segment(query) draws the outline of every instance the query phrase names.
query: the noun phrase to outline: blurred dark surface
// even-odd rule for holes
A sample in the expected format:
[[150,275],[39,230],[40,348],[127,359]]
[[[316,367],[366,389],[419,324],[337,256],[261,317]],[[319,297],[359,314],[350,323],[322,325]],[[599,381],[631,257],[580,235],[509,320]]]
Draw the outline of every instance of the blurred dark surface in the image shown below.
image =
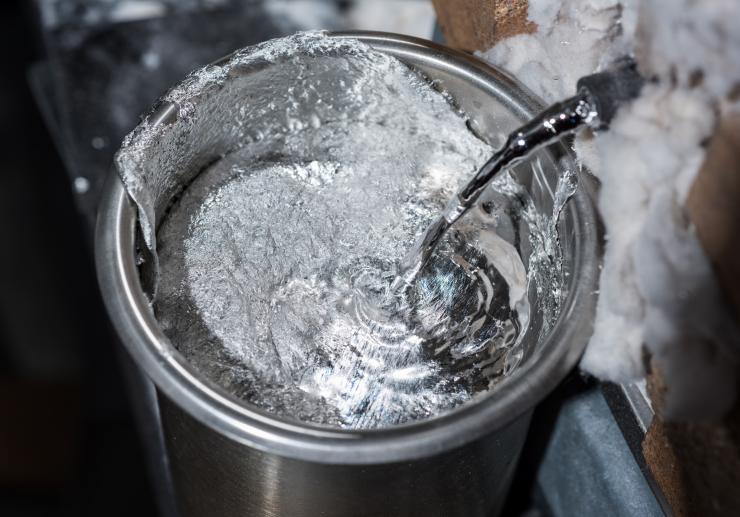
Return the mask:
[[90,24],[72,22],[43,29],[46,59],[33,68],[30,78],[49,126],[56,126],[55,139],[76,191],[76,200],[87,223],[92,227],[103,182],[110,169],[113,155],[123,138],[166,90],[192,71],[241,47],[259,42],[281,34],[264,11],[260,1],[239,0],[200,11],[194,7],[174,9],[166,15],[142,19],[116,19]]
[[41,57],[42,47],[31,3],[18,1],[0,3],[0,34],[4,69],[0,76],[1,149],[0,158],[0,223],[2,230],[0,265],[0,435],[0,515],[154,515],[153,500],[143,466],[143,456],[115,357],[115,346],[98,296],[86,234],[73,202],[71,186],[28,87],[27,74],[30,65]]

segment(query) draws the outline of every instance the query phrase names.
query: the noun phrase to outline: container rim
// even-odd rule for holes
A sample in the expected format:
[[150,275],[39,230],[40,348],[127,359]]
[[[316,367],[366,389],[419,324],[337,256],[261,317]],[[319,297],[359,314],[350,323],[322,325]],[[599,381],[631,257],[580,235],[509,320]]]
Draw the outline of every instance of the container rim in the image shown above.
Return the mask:
[[[573,211],[575,252],[569,292],[556,322],[533,360],[525,362],[515,375],[500,384],[491,394],[436,417],[387,428],[368,430],[335,429],[285,420],[243,405],[197,373],[172,346],[158,325],[142,289],[135,257],[136,211],[117,174],[113,170],[107,180],[98,214],[95,242],[96,268],[103,299],[114,326],[129,353],[164,395],[206,426],[242,444],[277,455],[321,463],[340,464],[375,464],[405,461],[432,456],[461,446],[508,425],[544,398],[577,363],[591,334],[596,303],[600,253],[600,234],[594,207],[586,189],[579,188],[566,208]],[[331,37],[356,39],[412,65],[425,64],[451,73],[486,91],[512,109],[515,115],[527,120],[543,108],[542,103],[515,79],[474,57],[425,40],[390,33],[355,31],[326,33]],[[150,123],[164,123],[169,105],[150,115]],[[573,153],[562,145],[564,154]]]

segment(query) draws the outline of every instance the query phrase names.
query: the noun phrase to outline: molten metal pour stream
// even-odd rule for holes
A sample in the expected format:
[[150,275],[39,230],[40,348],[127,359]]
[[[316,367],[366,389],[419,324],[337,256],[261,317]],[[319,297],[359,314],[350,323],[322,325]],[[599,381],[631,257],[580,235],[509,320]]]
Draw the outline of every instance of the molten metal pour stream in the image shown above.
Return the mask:
[[643,80],[636,68],[635,62],[630,58],[622,58],[606,71],[581,78],[577,84],[578,93],[572,97],[552,105],[526,124],[509,135],[503,147],[492,156],[469,182],[450,201],[439,217],[420,236],[401,262],[398,275],[393,284],[393,288],[402,288],[411,284],[426,265],[436,247],[448,229],[470,209],[490,182],[503,170],[516,164],[527,157],[534,151],[584,127],[600,130],[606,129],[620,105],[637,97],[643,84]]

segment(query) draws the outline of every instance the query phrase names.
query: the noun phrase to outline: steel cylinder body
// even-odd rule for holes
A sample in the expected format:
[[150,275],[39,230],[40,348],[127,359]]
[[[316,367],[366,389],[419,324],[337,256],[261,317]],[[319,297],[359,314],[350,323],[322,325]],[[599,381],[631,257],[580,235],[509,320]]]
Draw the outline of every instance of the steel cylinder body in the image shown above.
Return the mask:
[[[387,429],[364,431],[323,429],[271,417],[235,400],[204,379],[176,352],[158,327],[145,294],[146,279],[137,265],[137,212],[116,174],[112,174],[102,201],[96,237],[96,259],[100,283],[110,316],[127,350],[156,385],[162,425],[178,505],[183,516],[390,516],[496,516],[505,498],[526,434],[533,407],[556,386],[579,359],[591,331],[600,253],[598,227],[586,180],[565,208],[560,224],[560,240],[568,282],[562,313],[544,341],[526,357],[518,372],[489,395],[441,417]],[[338,33],[337,38],[354,37],[414,67],[448,93],[470,118],[470,129],[496,147],[503,136],[538,112],[543,106],[516,81],[476,59],[426,41],[384,33]],[[551,210],[556,172],[571,155],[565,146],[557,144],[540,151],[541,175],[523,172],[521,178],[541,211]],[[179,122],[171,116],[172,106],[162,106],[149,118],[156,124],[174,126]]]

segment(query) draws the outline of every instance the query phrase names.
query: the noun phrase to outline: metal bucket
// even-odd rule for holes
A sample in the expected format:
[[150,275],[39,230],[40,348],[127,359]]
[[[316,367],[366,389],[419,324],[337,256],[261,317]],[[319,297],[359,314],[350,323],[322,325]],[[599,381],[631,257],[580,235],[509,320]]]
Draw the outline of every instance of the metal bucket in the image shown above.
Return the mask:
[[[581,187],[568,203],[559,223],[567,292],[558,321],[515,374],[484,398],[436,418],[385,429],[366,431],[330,429],[278,419],[233,398],[196,372],[172,346],[155,320],[145,295],[136,259],[137,212],[116,174],[111,174],[100,209],[96,239],[97,270],[105,303],[122,341],[140,367],[150,376],[157,388],[163,429],[178,506],[184,516],[241,515],[276,516],[488,516],[500,513],[526,435],[532,410],[576,364],[591,333],[599,259],[599,239],[596,218],[587,188]],[[475,58],[426,41],[391,34],[358,32],[331,34],[338,38],[356,38],[416,68],[450,94],[472,120],[471,128],[494,145],[543,106],[517,82]],[[555,145],[540,153],[541,175],[529,168],[518,173],[542,212],[551,211],[557,164],[571,156],[566,146]],[[164,104],[148,118],[155,124],[173,124],[173,106]]]

